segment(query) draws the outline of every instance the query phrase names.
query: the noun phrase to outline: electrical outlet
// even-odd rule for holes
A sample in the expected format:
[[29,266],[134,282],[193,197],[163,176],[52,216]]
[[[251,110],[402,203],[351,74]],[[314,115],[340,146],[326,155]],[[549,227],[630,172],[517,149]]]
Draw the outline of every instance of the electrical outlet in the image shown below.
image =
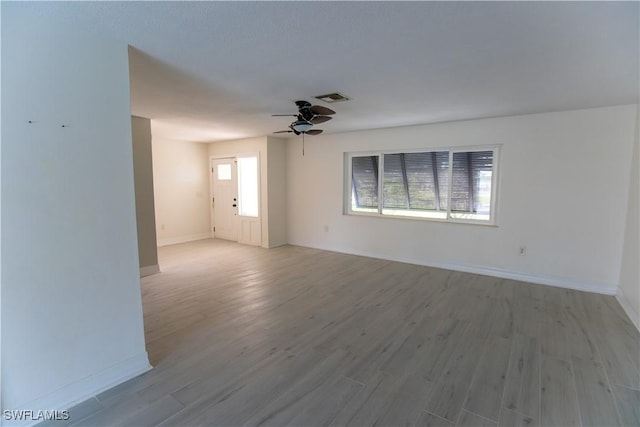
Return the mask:
[[518,252],[519,255],[521,256],[525,256],[526,254],[527,249],[526,246],[520,246]]

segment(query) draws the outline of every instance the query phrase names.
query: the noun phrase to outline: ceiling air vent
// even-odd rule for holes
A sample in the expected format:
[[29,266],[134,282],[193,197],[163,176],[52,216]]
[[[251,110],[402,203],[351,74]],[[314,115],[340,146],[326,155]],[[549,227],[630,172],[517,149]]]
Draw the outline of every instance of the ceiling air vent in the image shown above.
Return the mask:
[[332,103],[346,101],[350,99],[346,96],[340,93],[336,92],[328,94],[314,97],[317,99],[323,101],[327,103]]

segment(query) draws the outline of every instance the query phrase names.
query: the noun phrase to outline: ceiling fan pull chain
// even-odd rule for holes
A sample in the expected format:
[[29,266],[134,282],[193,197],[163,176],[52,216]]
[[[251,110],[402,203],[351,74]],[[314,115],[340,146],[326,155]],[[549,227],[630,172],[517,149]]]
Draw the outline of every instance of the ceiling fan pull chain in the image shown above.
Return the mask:
[[304,157],[305,154],[305,135],[303,132],[302,145],[302,153]]

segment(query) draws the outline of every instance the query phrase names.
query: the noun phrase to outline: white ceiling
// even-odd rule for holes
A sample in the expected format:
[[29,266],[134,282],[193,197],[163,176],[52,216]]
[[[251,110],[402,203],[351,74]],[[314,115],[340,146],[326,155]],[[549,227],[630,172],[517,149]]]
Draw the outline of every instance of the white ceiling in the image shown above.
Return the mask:
[[632,103],[638,103],[639,81],[639,4],[635,2],[469,2],[67,2],[25,4],[51,17],[130,44],[132,114],[151,118],[156,136],[180,140],[213,141],[265,135],[285,128],[291,120],[270,114],[296,112],[293,101],[339,90],[353,100],[329,106],[338,112],[332,121],[316,127],[331,133],[365,129]]

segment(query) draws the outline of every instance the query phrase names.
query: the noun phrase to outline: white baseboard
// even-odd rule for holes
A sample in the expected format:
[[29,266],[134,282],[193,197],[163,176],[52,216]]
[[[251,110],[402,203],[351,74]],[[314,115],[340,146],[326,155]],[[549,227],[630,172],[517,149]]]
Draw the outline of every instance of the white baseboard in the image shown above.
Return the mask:
[[[12,409],[61,411],[66,410],[98,394],[152,369],[148,359],[147,351],[83,379],[70,384],[47,395],[27,403],[19,408],[10,408]],[[10,425],[18,427],[35,425],[43,420],[37,421],[25,421],[21,422],[11,421]],[[4,421],[3,427],[8,425],[9,421]]]
[[140,267],[140,278],[155,274],[160,272],[160,269],[158,264],[153,265]]
[[170,238],[158,239],[157,244],[158,247],[176,244],[205,239],[208,239],[212,237],[211,233],[200,233],[196,234],[174,237]]
[[565,278],[560,278],[534,275],[493,268],[452,264],[431,265],[434,267],[471,273],[531,283],[568,289],[581,291],[592,292],[607,295],[616,295],[617,285],[610,284],[581,281]]
[[640,313],[636,310],[638,310],[631,301],[621,288],[618,288],[618,291],[616,297],[618,301],[632,322],[640,332]]
[[582,281],[573,279],[534,275],[495,268],[478,266],[436,262],[426,262],[422,260],[395,257],[383,258],[379,255],[362,251],[348,251],[332,248],[326,248],[317,246],[313,246],[313,248],[374,258],[425,266],[430,267],[443,269],[477,274],[532,283],[575,290],[597,293],[607,295],[616,295],[618,287],[614,284]]
[[289,244],[286,242],[276,242],[278,243],[268,244],[264,244],[260,246],[267,249],[275,248]]

